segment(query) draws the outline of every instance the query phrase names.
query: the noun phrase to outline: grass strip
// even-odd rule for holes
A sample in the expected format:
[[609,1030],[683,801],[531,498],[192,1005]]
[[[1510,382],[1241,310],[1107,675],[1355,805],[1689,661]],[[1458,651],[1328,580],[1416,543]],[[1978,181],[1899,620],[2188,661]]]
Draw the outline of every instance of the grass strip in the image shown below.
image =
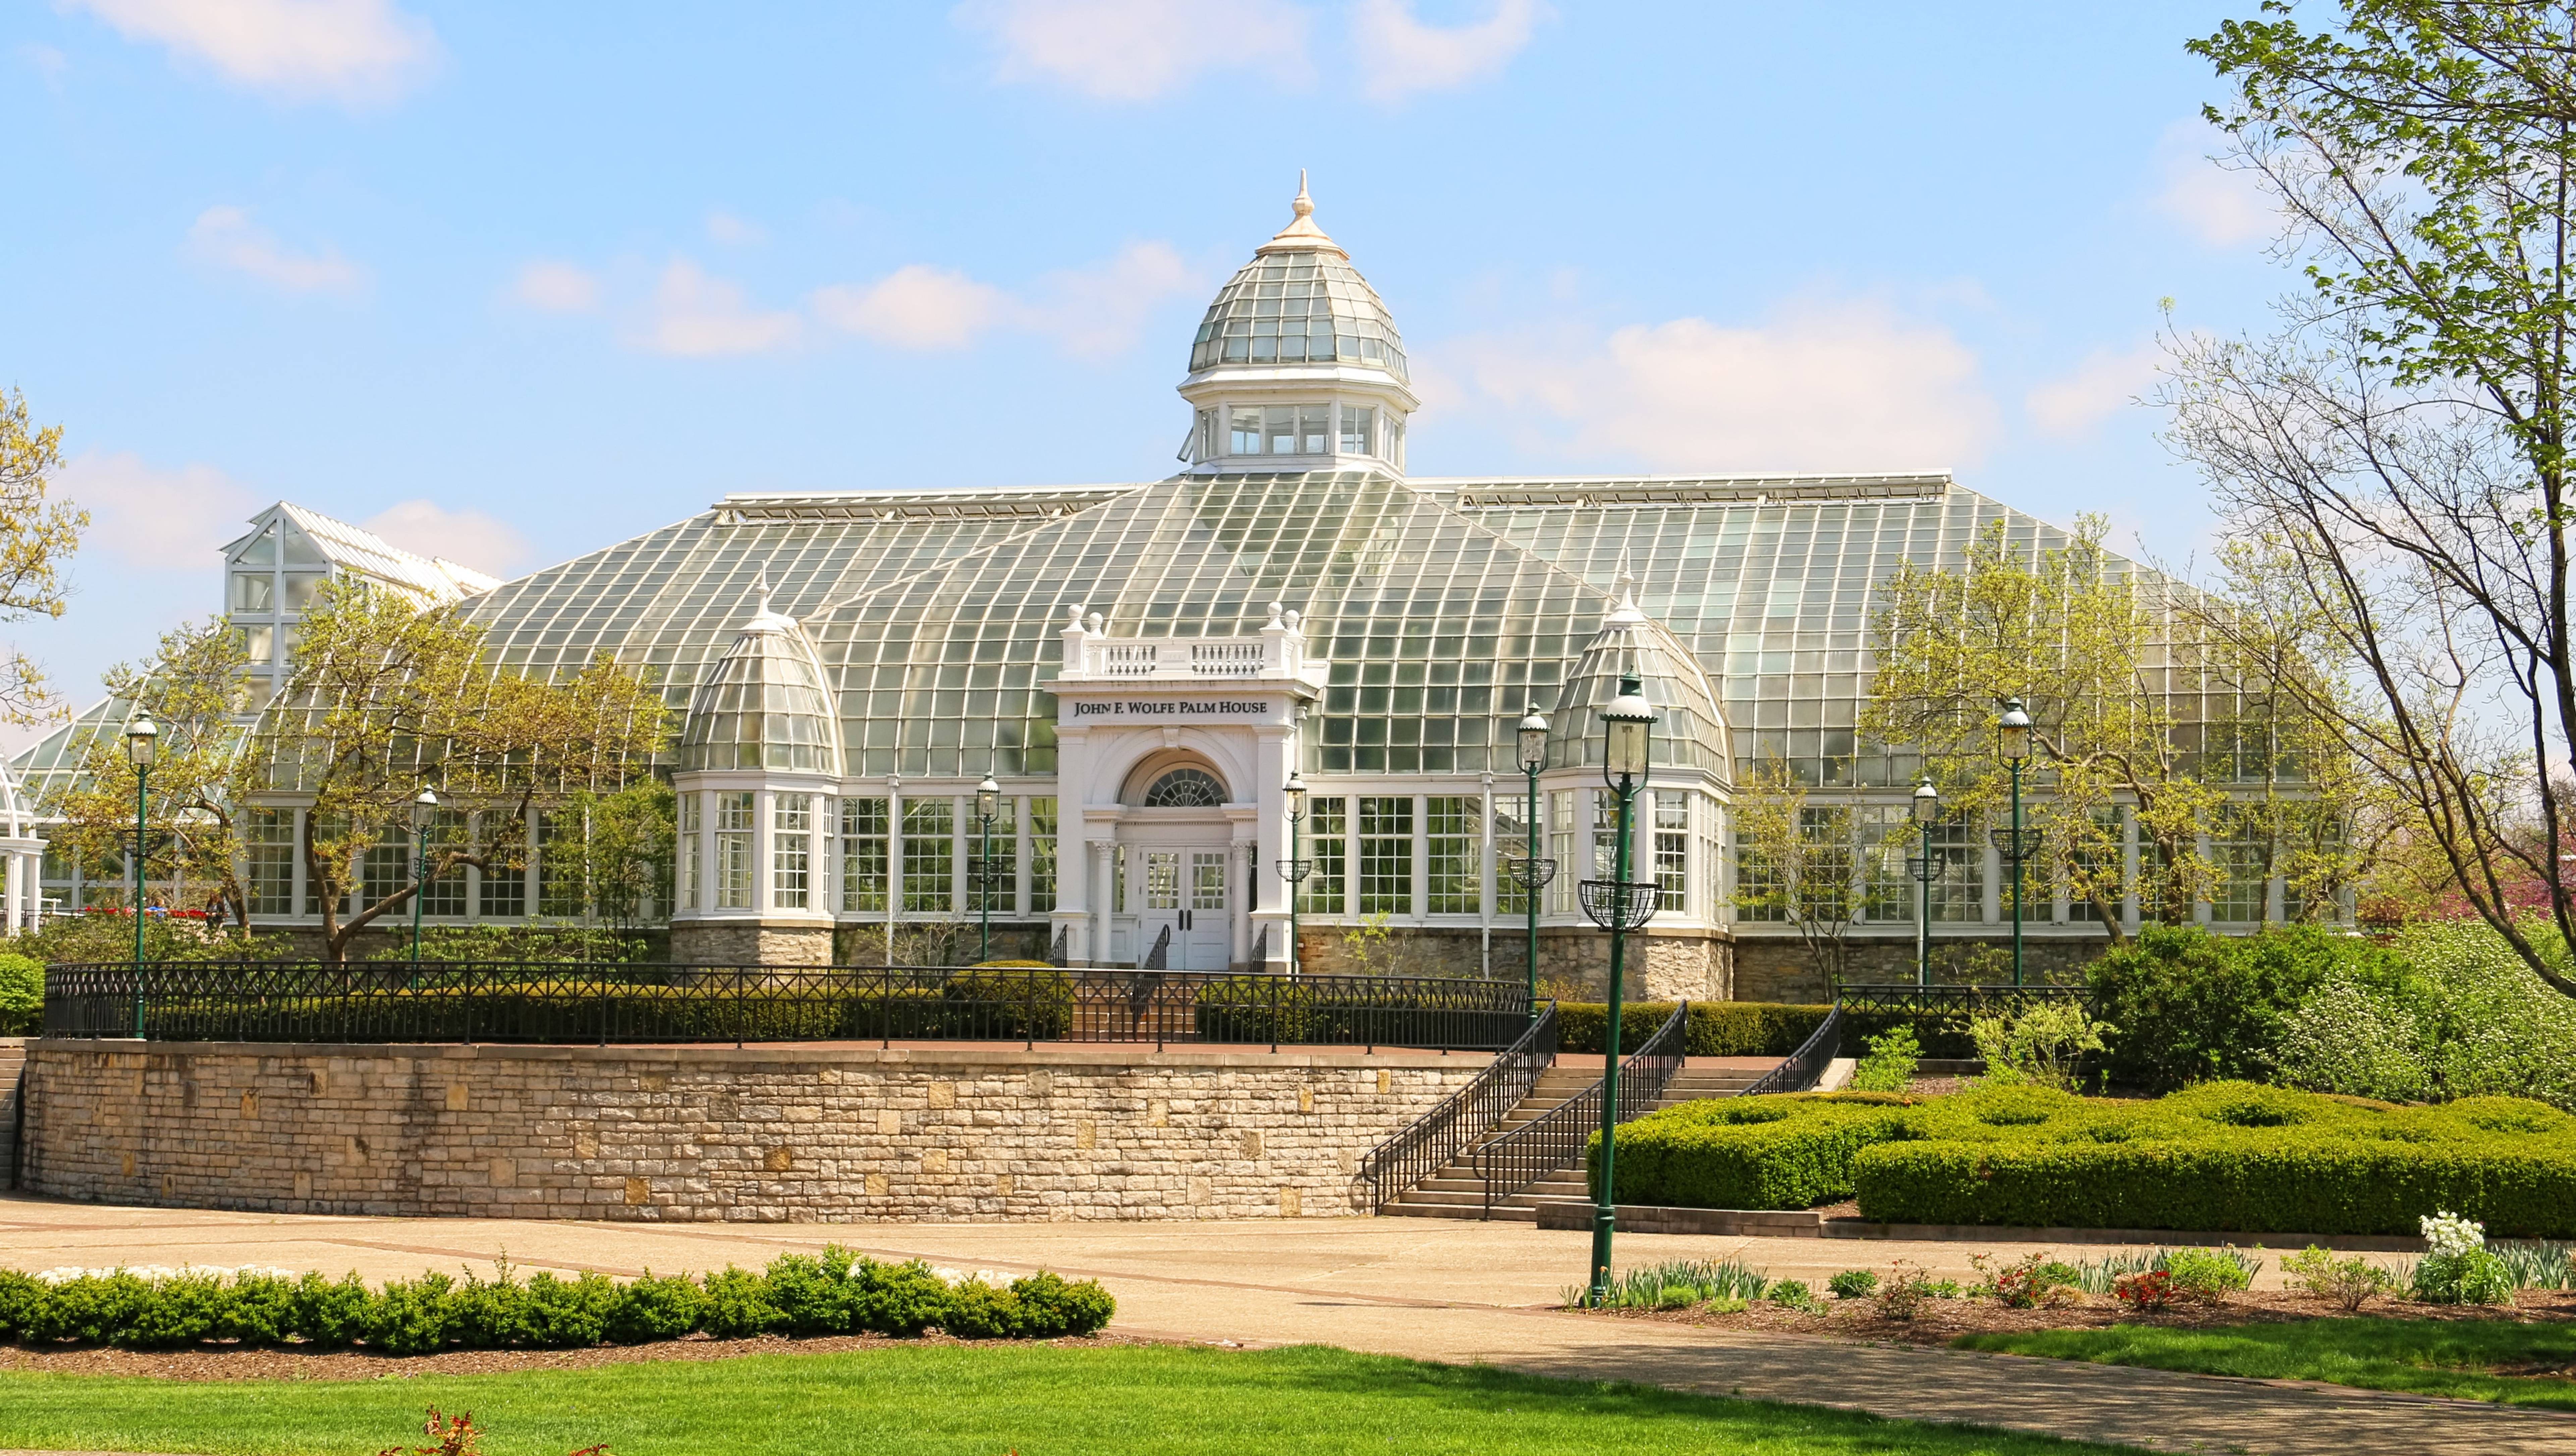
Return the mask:
[[1489,1455],[1524,1452],[1715,1453],[1791,1456],[2033,1456],[2126,1449],[1975,1429],[1891,1421],[1854,1413],[1682,1394],[1651,1387],[1548,1379],[1309,1347],[1250,1352],[1178,1347],[922,1347],[816,1355],[755,1356],[716,1362],[654,1362],[480,1376],[184,1383],[127,1377],[0,1373],[0,1447],[327,1456],[379,1450],[415,1434],[425,1406],[470,1413],[486,1431],[485,1456],[555,1456],[603,1440],[620,1456],[810,1456],[814,1453],[900,1453],[904,1456],[1122,1456],[1267,1451]]
[[2347,1386],[2576,1411],[2576,1383],[2566,1373],[2576,1368],[2576,1326],[2502,1321],[2456,1321],[2360,1317],[2189,1330],[2131,1323],[2105,1328],[1963,1335],[1951,1343],[1962,1348],[2209,1374],[2316,1381]]

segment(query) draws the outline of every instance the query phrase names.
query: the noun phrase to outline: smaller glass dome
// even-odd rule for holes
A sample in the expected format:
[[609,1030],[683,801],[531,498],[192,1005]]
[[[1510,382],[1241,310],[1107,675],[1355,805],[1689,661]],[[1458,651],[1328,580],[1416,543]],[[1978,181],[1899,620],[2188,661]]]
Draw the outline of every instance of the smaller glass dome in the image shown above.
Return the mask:
[[1641,693],[1657,710],[1649,758],[1650,766],[1698,769],[1724,780],[1731,770],[1730,730],[1695,654],[1634,604],[1631,584],[1623,574],[1620,601],[1584,649],[1551,710],[1547,764],[1550,769],[1602,764],[1606,747],[1600,713],[1619,694],[1622,675],[1633,671],[1641,681]]
[[814,646],[796,621],[770,610],[764,587],[758,611],[695,692],[683,725],[678,757],[680,771],[762,769],[834,774],[839,772],[838,722]]
[[1347,253],[1311,222],[1313,206],[1302,181],[1293,220],[1224,285],[1204,317],[1191,350],[1191,373],[1223,365],[1269,366],[1307,364],[1340,364],[1383,370],[1401,381],[1408,378],[1400,337],[1384,303],[1350,262]]

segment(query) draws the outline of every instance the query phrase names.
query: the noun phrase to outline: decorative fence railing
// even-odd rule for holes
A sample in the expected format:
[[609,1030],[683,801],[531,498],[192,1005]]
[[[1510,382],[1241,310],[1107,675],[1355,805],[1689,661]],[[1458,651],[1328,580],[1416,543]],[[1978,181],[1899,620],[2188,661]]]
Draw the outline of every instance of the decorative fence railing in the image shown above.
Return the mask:
[[1901,983],[1878,985],[1844,985],[1836,1002],[1845,1011],[1964,1017],[2018,1009],[2043,1001],[2076,1001],[2090,1010],[2094,1000],[2090,990],[2082,986],[2052,985],[1921,985]]
[[[1473,1152],[1473,1167],[1483,1187],[1485,1218],[1501,1202],[1544,1177],[1582,1160],[1589,1135],[1601,1125],[1603,1082],[1597,1080],[1583,1093],[1523,1126],[1485,1143]],[[1617,1119],[1622,1125],[1653,1109],[1682,1067],[1688,1003],[1684,1001],[1636,1051],[1621,1062]]]
[[1557,1006],[1551,1000],[1517,1041],[1503,1051],[1474,1081],[1363,1158],[1359,1177],[1371,1188],[1372,1212],[1382,1208],[1449,1163],[1466,1144],[1495,1126],[1526,1097],[1556,1057],[1558,1041]]
[[938,1040],[1392,1046],[1491,1051],[1512,1045],[1531,1025],[1527,988],[1520,982],[1385,976],[1306,976],[1030,967],[880,968],[553,963],[204,963],[58,965],[46,971],[45,1035],[218,1041],[598,1043]]
[[1743,1090],[1742,1096],[1813,1090],[1838,1051],[1842,1032],[1843,1008],[1837,1004],[1810,1035],[1787,1059]]

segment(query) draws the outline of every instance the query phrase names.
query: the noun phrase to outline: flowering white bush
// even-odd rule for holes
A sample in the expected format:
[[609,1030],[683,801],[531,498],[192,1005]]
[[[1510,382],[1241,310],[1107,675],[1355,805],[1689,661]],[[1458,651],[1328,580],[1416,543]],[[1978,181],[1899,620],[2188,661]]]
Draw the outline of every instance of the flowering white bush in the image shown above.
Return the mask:
[[2428,1245],[2428,1255],[2437,1258],[2454,1258],[2485,1249],[2485,1238],[2482,1224],[2445,1211],[2420,1218],[2420,1230]]
[[234,1279],[269,1278],[295,1280],[302,1278],[300,1271],[268,1266],[241,1266],[237,1268],[185,1265],[179,1267],[145,1265],[90,1268],[63,1266],[36,1272],[32,1277],[47,1285],[58,1285],[80,1279],[106,1279],[121,1275],[128,1275],[155,1285],[175,1279]]

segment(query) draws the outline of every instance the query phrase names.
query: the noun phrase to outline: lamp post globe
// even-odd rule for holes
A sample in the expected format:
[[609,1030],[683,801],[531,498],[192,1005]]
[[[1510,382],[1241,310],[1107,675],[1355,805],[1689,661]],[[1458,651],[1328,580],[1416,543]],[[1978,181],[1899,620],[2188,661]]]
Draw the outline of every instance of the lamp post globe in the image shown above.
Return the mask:
[[1605,897],[1611,907],[1606,927],[1610,934],[1602,1090],[1600,1178],[1593,1233],[1589,1301],[1597,1307],[1607,1303],[1615,1227],[1615,1157],[1618,1120],[1625,932],[1631,919],[1639,888],[1630,884],[1634,796],[1648,777],[1655,712],[1635,671],[1623,673],[1618,695],[1602,709],[1604,778],[1617,802],[1613,876]]
[[1545,766],[1550,728],[1549,720],[1533,704],[1517,727],[1518,762],[1525,772],[1533,774]]
[[999,814],[1000,787],[989,773],[980,782],[975,793],[975,811],[980,823],[980,849],[975,879],[980,917],[979,961],[990,961],[990,911],[994,877],[990,849],[991,828]]
[[146,958],[144,920],[145,879],[148,854],[147,779],[157,754],[158,727],[147,713],[138,712],[125,728],[125,750],[136,775],[136,818],[133,861],[134,871],[133,915],[134,919],[135,1033],[138,1039],[144,1036],[146,1024],[146,1002],[142,984],[143,966]]
[[2013,878],[2013,984],[2018,987],[2024,984],[2025,865],[2030,847],[2025,840],[2022,805],[2022,771],[2033,750],[2033,725],[2022,698],[2007,698],[1997,726],[1999,756],[2006,762],[2011,778],[2011,818],[2009,852]]

